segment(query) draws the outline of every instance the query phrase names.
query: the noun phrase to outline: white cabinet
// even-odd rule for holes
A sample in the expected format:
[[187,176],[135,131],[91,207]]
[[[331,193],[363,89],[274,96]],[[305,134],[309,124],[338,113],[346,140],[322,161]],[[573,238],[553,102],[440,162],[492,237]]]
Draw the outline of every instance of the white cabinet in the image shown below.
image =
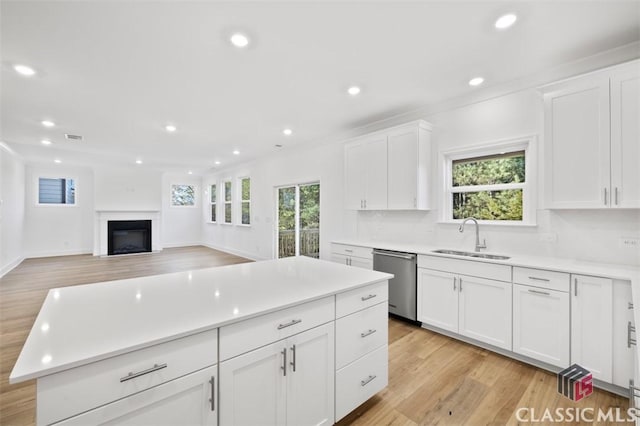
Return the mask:
[[512,322],[511,318],[512,300],[512,283],[439,271],[422,268],[418,268],[418,321],[502,348],[512,350]]
[[55,424],[69,426],[76,425],[80,426],[89,425],[156,425],[160,426],[187,425],[217,426],[216,377],[217,366],[213,366],[168,382],[76,416]]
[[220,424],[231,425],[308,425],[333,424],[334,417],[334,323],[331,322],[225,361],[220,364]]
[[514,284],[513,289],[513,352],[520,354],[563,368],[569,367],[570,333],[570,305],[568,292],[553,290],[548,288],[526,285]]
[[373,135],[364,137],[345,146],[345,164],[346,174],[345,205],[347,209],[364,210],[382,210],[387,208],[387,140],[385,135]]
[[545,87],[545,199],[547,208],[585,208],[640,207],[640,175],[635,165],[640,161],[638,108],[639,84],[639,62],[635,61],[629,64],[604,70]]
[[629,381],[634,378],[634,368],[633,364],[634,354],[636,350],[636,340],[635,323],[633,315],[633,309],[631,287],[630,282],[622,281],[614,281],[613,286],[613,378],[613,384],[623,387],[628,387]]
[[571,308],[571,363],[577,363],[591,372],[594,378],[611,383],[612,379],[612,305],[613,287],[611,279],[579,275],[572,275]]
[[430,182],[429,169],[431,156],[430,139],[431,125],[421,120],[413,122],[380,131],[361,137],[345,145],[345,205],[347,209],[360,210],[405,210],[428,209],[428,186]]
[[351,266],[359,267],[365,269],[373,270],[373,261],[372,248],[332,243],[331,248],[331,261]]

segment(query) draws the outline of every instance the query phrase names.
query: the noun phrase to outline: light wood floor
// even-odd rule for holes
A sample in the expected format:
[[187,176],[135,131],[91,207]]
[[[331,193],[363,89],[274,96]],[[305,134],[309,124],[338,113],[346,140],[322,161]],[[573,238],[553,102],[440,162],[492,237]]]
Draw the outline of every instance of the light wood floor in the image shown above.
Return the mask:
[[[573,403],[556,392],[555,375],[493,353],[393,319],[389,320],[389,386],[341,421],[338,425],[404,425],[427,424],[454,425],[492,425],[517,424],[514,411],[520,407],[533,407],[537,413],[558,407],[627,408],[627,400],[599,389],[580,403]],[[52,288],[246,262],[243,258],[202,247],[164,249],[161,253],[119,257],[67,256],[27,260],[0,280],[0,425],[31,425],[35,423],[35,380],[9,386],[8,376],[23,345],[48,290]]]

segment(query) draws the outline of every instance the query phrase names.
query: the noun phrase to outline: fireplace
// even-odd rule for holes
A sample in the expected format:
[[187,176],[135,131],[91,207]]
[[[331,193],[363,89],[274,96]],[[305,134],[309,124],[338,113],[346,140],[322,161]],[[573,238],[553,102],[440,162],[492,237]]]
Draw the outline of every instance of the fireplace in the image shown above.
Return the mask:
[[152,236],[152,220],[111,220],[107,222],[108,232],[108,255],[114,255],[151,252],[152,248],[151,238]]

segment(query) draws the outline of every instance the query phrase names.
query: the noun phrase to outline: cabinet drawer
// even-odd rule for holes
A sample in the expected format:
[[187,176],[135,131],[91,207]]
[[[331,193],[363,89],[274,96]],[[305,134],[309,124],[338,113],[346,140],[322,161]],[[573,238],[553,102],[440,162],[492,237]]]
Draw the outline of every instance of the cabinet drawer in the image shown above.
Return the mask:
[[570,274],[564,273],[537,269],[518,267],[514,267],[513,272],[513,282],[515,283],[560,291],[569,292],[570,288]]
[[418,255],[418,267],[425,268],[458,274],[509,282],[511,282],[511,266],[485,262],[454,259],[436,256]]
[[322,299],[274,312],[220,328],[220,360],[222,361],[317,326],[335,320],[335,302],[334,297],[330,296]]
[[388,281],[384,281],[342,293],[336,294],[336,318],[339,318],[357,311],[388,300]]
[[343,255],[357,257],[365,259],[373,259],[372,248],[368,247],[353,246],[333,243],[332,246],[332,253],[341,254]]
[[336,368],[339,369],[369,352],[383,345],[386,345],[388,341],[388,308],[387,303],[380,303],[376,305],[336,320]]
[[336,372],[336,422],[341,419],[372,396],[387,386],[388,380],[388,347],[385,345],[343,368]]
[[[38,424],[49,424],[161,384],[217,363],[217,329],[171,341],[43,377],[38,380],[37,393],[37,416]],[[128,377],[129,373],[146,373],[132,378]]]

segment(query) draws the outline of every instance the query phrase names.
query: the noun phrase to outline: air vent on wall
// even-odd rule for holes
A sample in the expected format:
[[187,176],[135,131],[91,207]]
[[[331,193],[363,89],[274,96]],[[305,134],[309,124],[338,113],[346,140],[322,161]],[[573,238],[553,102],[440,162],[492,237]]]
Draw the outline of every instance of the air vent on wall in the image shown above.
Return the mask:
[[83,137],[79,135],[65,134],[65,138],[68,140],[75,141],[82,141],[83,139]]

